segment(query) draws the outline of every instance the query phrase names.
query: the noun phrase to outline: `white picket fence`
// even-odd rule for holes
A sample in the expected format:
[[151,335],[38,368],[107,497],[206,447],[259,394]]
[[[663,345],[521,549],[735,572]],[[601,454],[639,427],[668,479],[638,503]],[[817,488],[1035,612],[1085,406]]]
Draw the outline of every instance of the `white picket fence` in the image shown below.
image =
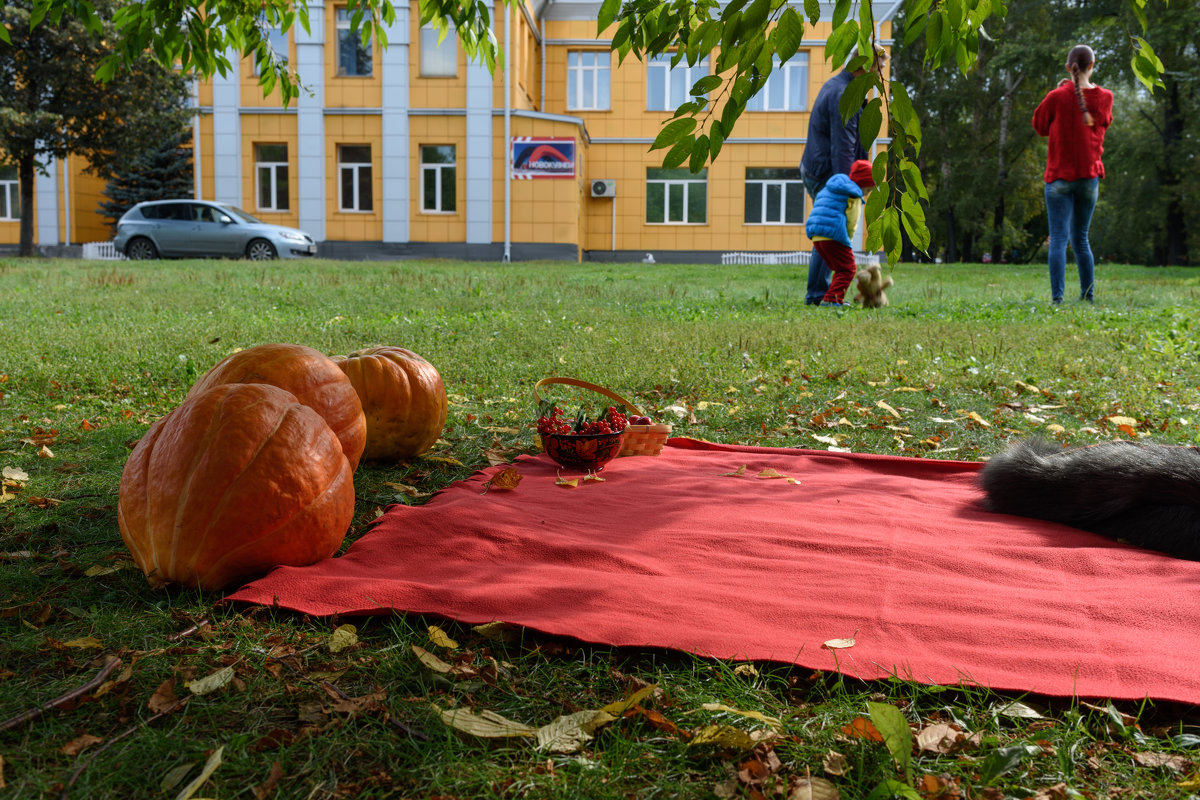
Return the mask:
[[86,260],[125,260],[126,258],[124,254],[117,251],[112,241],[96,242],[84,243],[82,246],[82,258]]
[[[722,255],[722,265],[765,264],[769,265],[780,264],[795,264],[806,265],[810,263],[811,252],[793,252],[770,253],[754,252],[738,252],[726,253]],[[880,263],[878,254],[855,251],[856,263],[862,266]]]

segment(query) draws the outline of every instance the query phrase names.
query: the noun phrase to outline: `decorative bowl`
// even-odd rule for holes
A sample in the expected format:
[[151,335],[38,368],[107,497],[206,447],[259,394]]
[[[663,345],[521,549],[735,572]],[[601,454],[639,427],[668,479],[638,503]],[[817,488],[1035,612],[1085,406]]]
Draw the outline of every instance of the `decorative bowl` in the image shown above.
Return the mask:
[[624,432],[579,435],[575,434],[541,434],[544,451],[556,462],[565,468],[589,471],[598,471],[608,462],[617,457],[621,450]]

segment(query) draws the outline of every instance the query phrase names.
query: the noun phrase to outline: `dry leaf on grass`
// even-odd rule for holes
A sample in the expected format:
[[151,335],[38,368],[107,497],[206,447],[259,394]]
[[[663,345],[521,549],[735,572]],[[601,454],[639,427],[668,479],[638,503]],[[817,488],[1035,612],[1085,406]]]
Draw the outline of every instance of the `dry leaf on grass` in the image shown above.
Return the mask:
[[84,734],[69,741],[60,748],[60,752],[67,756],[73,757],[88,747],[103,741],[103,738],[89,734]]
[[452,650],[458,648],[458,643],[450,637],[443,629],[436,625],[428,625],[428,635],[431,642],[436,646]]
[[503,469],[498,472],[490,479],[483,484],[483,491],[495,490],[510,491],[516,489],[523,477],[515,467],[510,466]]
[[466,708],[443,710],[434,705],[435,710],[446,725],[460,732],[481,738],[516,738],[533,737],[537,731],[533,727],[509,720],[500,715],[488,710],[481,711],[477,714]]
[[775,731],[778,732],[782,730],[782,722],[780,719],[762,714],[761,712],[741,710],[724,704],[716,703],[703,703],[700,708],[706,711],[716,711],[730,713],[762,722]]
[[488,640],[510,643],[519,641],[521,634],[521,627],[500,621],[495,621],[475,626],[471,629]]
[[176,798],[176,800],[190,800],[203,783],[205,783],[221,764],[223,751],[223,746],[215,751],[209,758],[200,774],[184,788]]
[[787,800],[840,800],[840,792],[834,784],[820,777],[795,778],[789,786]]
[[329,649],[331,653],[338,653],[358,644],[357,629],[354,625],[347,624],[338,627],[333,631],[328,644]]
[[227,685],[232,681],[235,675],[234,666],[228,666],[198,680],[189,682],[186,685],[193,695],[202,695],[210,693]]

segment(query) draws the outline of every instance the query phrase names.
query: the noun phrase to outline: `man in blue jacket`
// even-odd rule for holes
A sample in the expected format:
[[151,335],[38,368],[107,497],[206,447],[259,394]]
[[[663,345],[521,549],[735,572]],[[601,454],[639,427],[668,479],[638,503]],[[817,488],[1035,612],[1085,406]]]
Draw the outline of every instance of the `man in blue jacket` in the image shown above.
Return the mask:
[[[802,179],[809,194],[814,199],[833,174],[848,175],[854,160],[867,159],[868,155],[859,138],[860,108],[846,124],[842,122],[839,106],[843,93],[853,78],[865,74],[867,69],[842,70],[823,85],[812,106],[806,143],[800,166]],[[831,271],[815,248],[810,259],[805,301],[807,305],[820,305],[830,285]],[[871,70],[881,73],[886,66],[887,52],[878,48]]]

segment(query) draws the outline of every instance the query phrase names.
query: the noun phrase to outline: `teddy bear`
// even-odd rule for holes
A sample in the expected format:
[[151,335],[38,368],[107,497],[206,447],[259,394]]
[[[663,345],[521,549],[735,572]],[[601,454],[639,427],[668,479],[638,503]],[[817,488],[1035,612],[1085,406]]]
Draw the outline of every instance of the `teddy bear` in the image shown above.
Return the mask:
[[872,264],[858,270],[856,277],[857,294],[853,301],[860,304],[865,308],[878,308],[887,306],[889,302],[884,290],[894,284],[892,277],[882,277],[880,265]]

